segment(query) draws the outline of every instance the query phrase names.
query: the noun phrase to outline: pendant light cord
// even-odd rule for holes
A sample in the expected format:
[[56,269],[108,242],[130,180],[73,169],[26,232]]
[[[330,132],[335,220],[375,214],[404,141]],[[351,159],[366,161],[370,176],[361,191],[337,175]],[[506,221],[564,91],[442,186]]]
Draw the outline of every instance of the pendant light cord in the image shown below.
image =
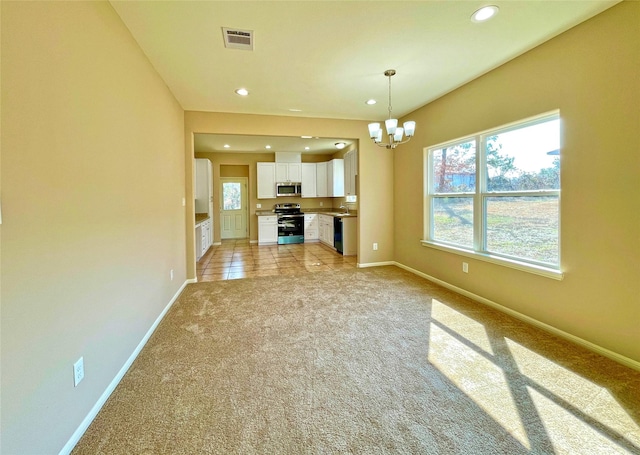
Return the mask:
[[389,117],[387,118],[391,119],[392,112],[391,97],[391,75],[388,76],[389,82],[389,100],[388,107]]

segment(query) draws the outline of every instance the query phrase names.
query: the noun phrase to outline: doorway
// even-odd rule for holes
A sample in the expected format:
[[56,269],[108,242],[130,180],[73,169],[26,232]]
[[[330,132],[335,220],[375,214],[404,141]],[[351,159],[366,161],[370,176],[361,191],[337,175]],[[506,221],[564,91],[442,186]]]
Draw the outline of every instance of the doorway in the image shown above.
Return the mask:
[[222,177],[220,180],[220,207],[221,239],[235,239],[248,237],[248,179],[245,177]]

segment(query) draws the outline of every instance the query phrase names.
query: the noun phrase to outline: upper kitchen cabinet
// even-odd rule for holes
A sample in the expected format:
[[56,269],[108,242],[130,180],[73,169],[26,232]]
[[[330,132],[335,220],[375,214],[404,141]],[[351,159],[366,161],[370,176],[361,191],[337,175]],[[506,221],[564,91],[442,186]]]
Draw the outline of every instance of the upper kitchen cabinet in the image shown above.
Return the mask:
[[356,181],[356,177],[358,173],[358,167],[357,148],[346,153],[344,157],[344,188],[346,196],[357,195]]
[[302,197],[305,198],[317,197],[317,186],[316,182],[317,176],[316,177],[317,167],[316,163],[302,163],[302,176],[301,183]]
[[316,163],[316,191],[317,197],[344,197],[344,159],[334,159],[327,162],[322,162]]
[[328,162],[320,162],[316,164],[316,191],[317,197],[328,197],[327,178],[327,170]]
[[276,198],[276,163],[270,162],[257,162],[257,199],[265,199]]
[[302,168],[301,163],[297,163],[275,162],[276,170],[276,182],[301,182],[302,176]]
[[345,196],[344,189],[344,159],[333,159],[327,163],[327,185],[328,197],[341,197]]
[[195,204],[195,213],[205,213],[211,216],[213,211],[212,208],[212,165],[211,161],[207,159],[195,159],[195,177],[194,182]]

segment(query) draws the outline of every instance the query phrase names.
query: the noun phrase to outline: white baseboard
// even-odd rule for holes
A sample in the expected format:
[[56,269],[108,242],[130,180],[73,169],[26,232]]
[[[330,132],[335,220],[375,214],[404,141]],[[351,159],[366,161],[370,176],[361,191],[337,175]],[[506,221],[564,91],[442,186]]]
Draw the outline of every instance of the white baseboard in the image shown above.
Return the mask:
[[485,298],[426,274],[400,263],[394,262],[395,265],[401,268],[460,294],[498,310],[524,322],[551,333],[610,359],[635,370],[640,371],[640,362],[627,357],[600,346],[564,331],[521,313]]
[[87,415],[59,453],[59,455],[69,455],[73,449],[95,418],[109,397],[126,373],[141,351],[157,327],[184,289],[188,283],[196,283],[198,279],[187,279],[182,285],[163,310],[149,329],[136,348],[119,371]]
[[397,265],[397,263],[393,261],[385,261],[385,262],[365,263],[357,263],[357,267],[360,268],[376,267],[380,266]]

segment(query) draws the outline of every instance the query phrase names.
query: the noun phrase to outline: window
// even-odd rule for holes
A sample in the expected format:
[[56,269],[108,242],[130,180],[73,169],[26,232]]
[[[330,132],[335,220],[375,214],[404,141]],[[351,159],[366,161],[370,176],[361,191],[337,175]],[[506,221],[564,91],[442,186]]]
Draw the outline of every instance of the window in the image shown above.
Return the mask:
[[555,112],[425,149],[425,244],[520,268],[555,277],[559,277],[560,251],[559,227],[560,181],[560,126],[559,113]]
[[223,210],[240,210],[242,206],[241,203],[241,183],[237,182],[233,182],[227,183],[226,181],[223,185]]

